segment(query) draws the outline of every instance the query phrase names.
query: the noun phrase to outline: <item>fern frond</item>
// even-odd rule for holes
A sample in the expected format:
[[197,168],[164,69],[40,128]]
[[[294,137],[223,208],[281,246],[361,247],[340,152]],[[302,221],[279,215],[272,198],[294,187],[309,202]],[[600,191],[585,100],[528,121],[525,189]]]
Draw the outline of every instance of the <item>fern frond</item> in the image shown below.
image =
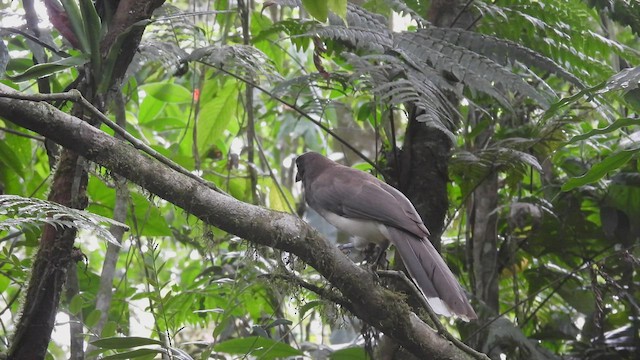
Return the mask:
[[141,44],[132,61],[127,71],[127,76],[134,74],[140,70],[144,66],[151,63],[159,63],[166,72],[172,74],[176,72],[179,68],[183,66],[183,59],[188,55],[179,45],[174,42],[146,41]]
[[540,172],[542,168],[535,156],[519,150],[494,144],[493,146],[473,153],[465,150],[460,150],[454,153],[451,159],[450,170],[454,173],[464,177],[469,177],[481,181],[492,171],[514,172],[520,175],[525,175],[530,167]]
[[[353,27],[369,29],[375,29],[380,30],[388,28],[386,18],[380,14],[372,13],[354,4],[348,3],[347,6],[347,14],[346,19],[348,27]],[[332,25],[344,25],[341,19],[336,21],[337,16],[333,16],[329,18]]]
[[[479,30],[501,38],[509,39],[555,59],[567,70],[590,84],[601,82],[613,74],[612,66],[601,60],[607,58],[607,54],[616,54],[624,58],[637,58],[636,51],[624,45],[611,40],[593,31],[593,25],[602,22],[599,13],[589,8],[584,2],[574,1],[522,1],[517,7],[499,6],[488,2],[474,1],[473,6],[484,15],[482,24]],[[510,26],[504,26],[505,21],[509,21]],[[513,25],[520,24],[520,27]]]
[[282,80],[272,61],[262,52],[253,46],[245,45],[225,45],[223,46],[210,46],[194,50],[191,54],[186,57],[185,61],[200,61],[217,67],[235,71],[246,74],[251,80],[258,82],[261,76],[265,77],[270,83]]
[[415,11],[408,6],[407,6],[405,2],[398,0],[384,0],[385,3],[389,5],[390,8],[402,15],[408,15],[412,20],[416,22],[419,28],[425,28],[429,26],[430,22],[422,17],[419,13]]
[[464,47],[472,51],[483,55],[503,66],[510,66],[514,60],[522,63],[528,66],[533,66],[537,68],[554,74],[572,83],[581,88],[585,87],[578,78],[564,69],[559,65],[549,58],[528,48],[511,41],[479,33],[457,28],[443,28],[431,27],[424,30],[430,37],[440,39],[459,46]]
[[108,224],[123,228],[128,231],[129,227],[126,225],[111,219],[85,211],[71,208],[52,202],[43,200],[10,195],[0,195],[0,215],[3,219],[0,222],[0,229],[21,228],[28,228],[45,223],[57,228],[80,228],[92,231],[98,236],[117,246],[121,246],[109,231],[100,224]]
[[543,108],[548,108],[550,100],[555,100],[551,94],[542,94],[523,80],[521,76],[515,74],[505,67],[482,55],[440,39],[430,37],[425,31],[418,32],[404,32],[396,35],[395,46],[402,49],[414,59],[419,59],[423,61],[425,66],[430,66],[441,72],[447,73],[474,89],[485,93],[495,98],[508,108],[510,108],[506,93],[501,92],[503,88],[536,100]]
[[638,88],[640,84],[640,67],[630,68],[624,69],[607,80],[605,87],[596,93],[600,94],[618,90],[630,91]]
[[321,37],[345,42],[355,49],[368,50],[381,53],[392,46],[393,42],[389,32],[384,30],[365,28],[337,26],[333,26],[317,27],[312,30],[312,34]]
[[421,115],[419,120],[424,122],[428,125],[442,130],[452,138],[451,126],[454,110],[438,86],[422,75],[417,76],[415,71],[406,71],[402,67],[403,63],[396,58],[387,55],[361,56],[350,53],[343,53],[344,58],[354,67],[354,78],[369,83],[370,90],[383,102],[393,105],[397,104],[412,103],[417,107]]
[[194,17],[194,13],[184,11],[170,4],[164,4],[154,11],[153,18],[154,22],[148,26],[143,37],[143,41],[153,41],[170,43],[174,43],[178,46],[184,49],[192,49],[203,46],[207,43],[205,32],[192,21]]

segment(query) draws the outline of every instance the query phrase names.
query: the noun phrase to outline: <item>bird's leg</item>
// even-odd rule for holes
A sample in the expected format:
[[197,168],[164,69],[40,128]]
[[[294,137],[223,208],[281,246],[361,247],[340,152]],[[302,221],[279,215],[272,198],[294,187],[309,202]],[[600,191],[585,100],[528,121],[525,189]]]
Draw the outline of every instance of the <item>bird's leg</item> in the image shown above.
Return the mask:
[[372,266],[372,270],[376,271],[378,266],[383,268],[387,268],[388,262],[386,259],[386,251],[389,245],[388,242],[383,244],[374,244],[371,255],[372,255],[369,259],[373,258],[376,261],[371,262]]

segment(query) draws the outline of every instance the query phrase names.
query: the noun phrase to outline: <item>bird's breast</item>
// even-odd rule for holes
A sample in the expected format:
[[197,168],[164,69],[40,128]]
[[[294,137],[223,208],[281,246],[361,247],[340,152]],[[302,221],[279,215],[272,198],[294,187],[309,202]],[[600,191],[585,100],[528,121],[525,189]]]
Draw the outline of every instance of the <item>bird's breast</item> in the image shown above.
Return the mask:
[[331,212],[325,212],[320,214],[330,223],[340,230],[357,237],[364,241],[355,242],[356,247],[364,246],[366,243],[373,242],[377,244],[382,244],[386,242],[389,236],[386,226],[374,221],[350,218],[343,217]]

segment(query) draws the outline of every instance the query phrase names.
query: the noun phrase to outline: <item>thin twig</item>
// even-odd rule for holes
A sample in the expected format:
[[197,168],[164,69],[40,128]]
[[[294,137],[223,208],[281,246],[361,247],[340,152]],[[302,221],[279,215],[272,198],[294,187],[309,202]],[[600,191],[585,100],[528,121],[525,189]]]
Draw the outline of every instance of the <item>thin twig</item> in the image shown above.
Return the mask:
[[274,172],[267,159],[262,146],[260,139],[256,137],[255,140],[257,146],[263,162],[267,168],[268,172],[269,172],[270,176],[277,188],[279,193],[286,204],[291,214],[297,215],[292,205],[289,200],[286,196],[282,187],[280,183],[276,177]]
[[33,139],[42,142],[44,142],[44,137],[27,134],[19,131],[4,127],[0,127],[0,131],[2,131],[18,136]]
[[474,1],[472,0],[468,0],[463,7],[457,14],[456,16],[451,23],[449,27],[452,28],[453,28],[464,12],[466,12],[468,8],[471,4]]
[[4,31],[21,35],[38,44],[43,47],[48,49],[57,55],[61,57],[66,58],[70,57],[71,55],[52,46],[44,42],[38,38],[28,33],[18,29],[14,28],[4,27],[0,27],[0,31]]

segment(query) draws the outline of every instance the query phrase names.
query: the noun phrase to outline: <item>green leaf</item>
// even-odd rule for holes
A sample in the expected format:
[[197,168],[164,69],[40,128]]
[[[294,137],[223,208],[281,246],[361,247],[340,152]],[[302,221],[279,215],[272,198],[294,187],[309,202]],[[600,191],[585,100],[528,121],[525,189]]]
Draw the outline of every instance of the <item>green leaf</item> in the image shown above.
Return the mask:
[[142,337],[110,337],[96,340],[91,342],[91,344],[97,347],[105,349],[127,349],[139,346],[154,345],[164,345],[160,340]]
[[[101,62],[102,58],[100,48],[102,33],[102,24],[92,0],[80,0],[80,6],[83,22],[84,33],[86,34],[88,45],[88,51],[91,56],[92,68],[95,74],[101,74]],[[103,79],[102,77],[96,76],[97,79]],[[107,81],[109,80],[105,79],[103,80]]]
[[298,356],[303,354],[303,352],[288,345],[274,340],[261,337],[254,336],[250,337],[229,340],[218,344],[214,346],[215,351],[231,354],[243,354],[255,356],[262,359],[274,359],[280,357]]
[[107,321],[105,325],[102,330],[101,337],[109,337],[113,336],[117,333],[118,325],[119,324],[114,321]]
[[81,295],[79,294],[75,294],[69,304],[69,312],[73,315],[75,315],[81,312],[83,307],[84,301]]
[[580,177],[570,179],[561,187],[562,191],[569,191],[577,187],[597,181],[607,174],[609,172],[621,167],[630,160],[632,156],[638,152],[638,149],[632,149],[628,150],[624,150],[609,156],[599,163],[595,164],[587,173]]
[[107,360],[130,359],[134,359],[144,357],[150,357],[151,359],[155,358],[155,354],[162,354],[167,353],[160,349],[154,349],[144,348],[142,349],[138,349],[130,351],[102,357],[103,360]]
[[352,347],[338,350],[330,354],[329,359],[332,360],[364,360],[368,359],[367,355],[363,348],[359,347]]
[[307,312],[313,308],[320,306],[324,303],[323,301],[319,300],[314,300],[306,303],[302,306],[301,306],[299,311],[300,313],[299,318],[304,318]]
[[138,118],[138,123],[142,124],[146,123],[152,120],[161,112],[165,105],[165,102],[161,101],[156,98],[152,96],[145,96],[141,103],[139,107]]
[[629,126],[635,126],[640,125],[640,119],[636,118],[623,118],[615,121],[615,122],[604,128],[594,129],[584,134],[579,135],[572,138],[568,143],[569,144],[577,142],[583,140],[587,139],[596,135],[600,135],[609,133],[614,131],[622,127]]
[[237,199],[241,200],[245,200],[248,184],[248,180],[244,178],[231,178],[228,183],[228,190],[231,196]]
[[8,146],[5,141],[0,141],[0,165],[4,164],[9,169],[17,174],[22,178],[25,176],[24,171],[24,167],[15,153],[13,149]]
[[98,309],[94,309],[87,317],[85,320],[85,325],[90,328],[95,326],[98,322],[100,318],[102,311]]
[[[121,52],[121,48],[124,42],[129,36],[132,30],[142,27],[145,27],[153,21],[146,19],[137,22],[133,24],[118,35],[110,49],[103,63],[101,75],[103,79],[111,79],[116,60]],[[109,81],[101,81],[98,90],[100,94],[106,92],[110,84]]]
[[[272,178],[265,178],[261,179],[260,183],[268,189],[268,204],[271,209],[279,211],[288,212],[294,207],[295,201],[292,195],[288,189],[282,186],[278,187],[274,182]],[[283,192],[281,194],[280,188]]]
[[329,8],[328,6],[328,2],[324,0],[302,0],[303,7],[309,14],[318,20],[322,22],[326,22],[328,15]]
[[327,0],[328,9],[340,17],[341,19],[346,20],[347,6],[347,0]]
[[88,62],[88,58],[83,55],[70,57],[53,62],[37,64],[27,69],[24,73],[13,76],[8,76],[6,77],[13,81],[18,82],[44,77],[73,67],[81,66]]
[[192,100],[192,95],[190,90],[178,84],[163,82],[155,83],[146,84],[140,87],[146,92],[146,94],[153,97],[158,100],[168,103],[190,103]]
[[82,51],[86,54],[90,54],[91,52],[90,41],[85,32],[83,18],[82,18],[80,9],[77,4],[75,0],[61,0],[62,4],[64,8],[74,33]]
[[235,116],[237,105],[237,94],[238,88],[236,82],[227,82],[223,88],[219,91],[213,99],[205,103],[201,108],[197,124],[197,148],[200,154],[204,154],[212,143],[214,143],[223,136],[224,131]]
[[626,213],[631,218],[640,218],[640,186],[636,183],[631,182],[631,183],[620,180],[625,177],[637,178],[639,175],[636,173],[631,173],[627,174],[623,173],[618,173],[614,178],[608,189],[605,199],[606,199],[606,203]]

